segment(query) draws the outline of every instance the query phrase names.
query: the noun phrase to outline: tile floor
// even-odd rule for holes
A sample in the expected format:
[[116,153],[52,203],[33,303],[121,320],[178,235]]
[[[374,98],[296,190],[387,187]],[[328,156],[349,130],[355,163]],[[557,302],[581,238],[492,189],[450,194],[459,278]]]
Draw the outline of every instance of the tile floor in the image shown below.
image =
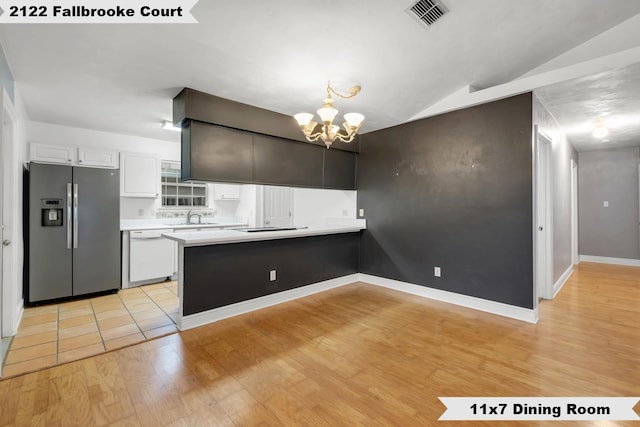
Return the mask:
[[98,354],[107,351],[177,332],[175,324],[179,306],[177,291],[177,282],[171,281],[122,290],[115,294],[25,309],[21,323],[8,351],[3,370],[3,378],[5,378]]

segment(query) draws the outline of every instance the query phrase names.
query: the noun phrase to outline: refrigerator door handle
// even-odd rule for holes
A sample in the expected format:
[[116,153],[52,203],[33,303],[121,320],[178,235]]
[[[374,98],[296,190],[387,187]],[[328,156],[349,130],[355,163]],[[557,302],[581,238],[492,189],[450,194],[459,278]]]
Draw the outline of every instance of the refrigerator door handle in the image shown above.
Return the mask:
[[78,248],[78,184],[76,183],[73,190],[74,194],[73,195],[73,249]]
[[71,249],[72,239],[72,184],[67,182],[67,241],[67,249]]

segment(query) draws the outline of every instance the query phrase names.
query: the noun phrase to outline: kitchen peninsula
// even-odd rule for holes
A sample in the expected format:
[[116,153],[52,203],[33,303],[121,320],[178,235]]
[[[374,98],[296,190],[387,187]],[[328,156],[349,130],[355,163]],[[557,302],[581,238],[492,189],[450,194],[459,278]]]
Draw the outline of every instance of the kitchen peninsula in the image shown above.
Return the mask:
[[190,232],[166,233],[162,236],[178,242],[178,272],[180,307],[177,322],[178,329],[183,330],[254,310],[355,281],[359,266],[359,245],[360,231],[366,228],[365,220],[345,220],[328,221],[325,226],[272,231],[250,232],[241,229],[233,230],[205,230]]

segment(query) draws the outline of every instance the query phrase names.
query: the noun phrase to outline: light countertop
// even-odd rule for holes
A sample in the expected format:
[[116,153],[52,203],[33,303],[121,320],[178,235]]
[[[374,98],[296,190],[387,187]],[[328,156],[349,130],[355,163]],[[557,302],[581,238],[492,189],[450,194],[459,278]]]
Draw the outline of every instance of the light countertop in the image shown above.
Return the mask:
[[353,220],[353,223],[329,224],[322,226],[289,230],[266,231],[256,232],[247,232],[228,229],[226,230],[204,230],[191,232],[187,231],[168,233],[163,233],[163,236],[186,246],[199,246],[258,241],[302,237],[344,233],[357,232],[366,228],[366,222],[363,220]]
[[249,224],[246,220],[238,219],[219,219],[207,218],[202,220],[202,223],[198,223],[186,224],[185,218],[179,219],[157,219],[135,220],[120,220],[120,227],[121,231],[145,230],[162,229],[188,230],[189,229],[206,229],[204,228],[216,229],[234,227],[245,227]]

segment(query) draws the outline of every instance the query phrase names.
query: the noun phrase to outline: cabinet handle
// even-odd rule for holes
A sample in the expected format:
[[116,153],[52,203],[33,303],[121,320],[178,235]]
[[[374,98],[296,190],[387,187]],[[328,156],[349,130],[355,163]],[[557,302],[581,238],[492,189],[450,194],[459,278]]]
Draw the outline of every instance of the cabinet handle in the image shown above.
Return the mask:
[[78,201],[79,197],[78,192],[78,184],[74,182],[73,187],[73,227],[73,248],[76,249],[78,248],[78,227],[79,223],[78,212]]
[[72,241],[72,199],[72,183],[67,183],[67,249],[71,249]]

